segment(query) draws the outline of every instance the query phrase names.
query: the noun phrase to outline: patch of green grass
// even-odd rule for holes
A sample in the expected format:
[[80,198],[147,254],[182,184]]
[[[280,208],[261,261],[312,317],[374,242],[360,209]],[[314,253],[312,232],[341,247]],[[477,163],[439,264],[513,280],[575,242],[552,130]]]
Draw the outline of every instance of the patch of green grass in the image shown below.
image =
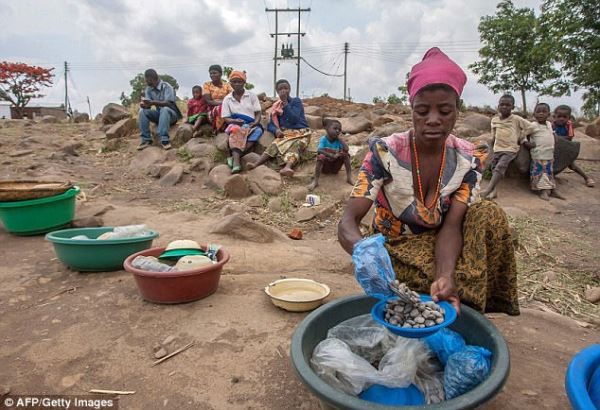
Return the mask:
[[362,162],[355,156],[354,155],[351,159],[351,167],[354,169],[359,169],[362,164]]
[[226,160],[228,156],[228,153],[216,149],[213,154],[212,157],[212,159],[215,164],[218,163],[226,163]]
[[182,146],[177,150],[177,154],[180,159],[181,160],[185,162],[190,162],[194,157],[192,153],[184,146]]
[[293,208],[293,204],[288,191],[284,191],[280,196],[281,210],[287,217],[291,214]]
[[268,208],[268,203],[269,205],[270,198],[269,194],[263,192],[261,195],[262,207],[264,208]]

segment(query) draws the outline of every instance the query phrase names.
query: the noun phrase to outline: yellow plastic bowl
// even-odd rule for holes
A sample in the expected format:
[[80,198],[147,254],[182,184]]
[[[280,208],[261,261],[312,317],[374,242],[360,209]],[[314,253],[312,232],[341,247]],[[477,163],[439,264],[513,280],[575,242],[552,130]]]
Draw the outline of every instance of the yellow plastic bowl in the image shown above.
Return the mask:
[[274,281],[264,288],[265,292],[270,298],[273,304],[287,311],[298,312],[310,311],[320,306],[325,298],[330,295],[330,288],[326,285],[309,279],[291,278]]

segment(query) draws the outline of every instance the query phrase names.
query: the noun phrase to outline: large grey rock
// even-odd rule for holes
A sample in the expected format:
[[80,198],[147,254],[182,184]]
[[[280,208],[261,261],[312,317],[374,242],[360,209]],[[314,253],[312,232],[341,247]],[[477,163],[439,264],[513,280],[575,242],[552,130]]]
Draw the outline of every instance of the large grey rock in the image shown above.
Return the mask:
[[389,123],[377,128],[369,135],[369,139],[374,137],[379,138],[386,137],[392,134],[402,132],[407,129],[405,124],[396,123],[392,122],[394,123]]
[[317,106],[305,106],[304,109],[305,115],[309,115],[313,116],[320,117],[322,118],[324,113],[322,108]]
[[320,116],[309,115],[305,115],[308,125],[310,129],[319,129],[323,128],[323,118]]
[[185,144],[192,139],[194,131],[193,130],[193,125],[186,123],[180,125],[174,135],[171,139],[171,144],[177,148]]
[[466,139],[470,139],[475,138],[484,133],[480,130],[466,126],[462,126],[458,127],[455,131],[455,135],[460,138]]
[[381,116],[376,116],[374,120],[372,122],[372,126],[374,127],[378,127],[394,121],[394,120],[395,119],[388,115],[385,115]]
[[360,132],[362,133],[355,134],[348,137],[346,141],[348,145],[361,145],[366,143],[369,137],[369,133],[367,132]]
[[225,133],[220,133],[216,135],[215,140],[214,142],[217,149],[224,152],[228,152],[229,150],[228,140],[229,136]]
[[253,193],[258,194],[265,193],[275,195],[279,194],[282,188],[282,182],[279,173],[265,166],[260,166],[247,173],[247,181]]
[[247,207],[243,204],[241,203],[237,203],[233,202],[235,203],[230,203],[225,205],[221,210],[220,212],[221,216],[228,216],[237,213],[243,213],[245,212]]
[[490,132],[491,128],[491,119],[487,116],[482,114],[476,113],[467,113],[464,118],[463,123],[466,127],[484,132]]
[[254,152],[249,152],[241,158],[241,163],[242,169],[246,169],[248,163],[253,163],[260,159],[260,155]]
[[236,174],[229,177],[225,182],[223,188],[228,197],[234,199],[239,199],[247,197],[252,195],[244,177],[238,174]]
[[208,174],[210,170],[212,165],[212,161],[206,158],[194,158],[194,159],[190,161],[188,168],[189,171],[195,171],[202,172],[202,171]]
[[215,157],[216,150],[215,146],[209,143],[207,143],[203,140],[198,138],[193,138],[187,142],[184,146],[187,151],[192,154],[193,157],[198,158],[206,158],[211,160]]
[[362,116],[357,116],[349,118],[337,118],[340,122],[342,126],[342,133],[356,134],[361,132],[370,130],[372,127],[372,123],[366,118]]
[[372,115],[373,114],[380,116],[387,114],[388,114],[388,111],[384,108],[377,108],[372,111]]
[[580,143],[580,150],[579,154],[578,159],[587,160],[591,160],[596,161],[600,160],[600,140],[595,139],[575,129],[575,135],[573,141]]
[[261,137],[259,139],[257,143],[256,150],[259,154],[262,154],[271,144],[275,139],[275,137],[271,132],[267,131],[265,131]]
[[89,122],[90,120],[89,114],[85,113],[78,113],[74,115],[73,120],[76,124],[77,123]]
[[231,170],[226,164],[222,164],[213,168],[209,173],[209,178],[207,184],[211,187],[217,189],[223,189],[228,179],[231,178]]
[[119,104],[114,103],[110,103],[103,107],[102,114],[102,122],[105,124],[113,124],[117,122],[122,119],[131,117],[131,114],[128,109]]
[[130,169],[135,170],[145,175],[150,166],[154,164],[159,163],[164,161],[166,157],[166,152],[161,148],[152,146],[145,149],[141,151],[137,151],[135,155],[130,164]]
[[39,122],[41,123],[48,124],[52,124],[57,123],[59,122],[58,118],[52,115],[44,115],[40,120]]
[[172,167],[170,171],[159,180],[159,184],[164,187],[168,187],[176,185],[180,180],[183,174],[184,170],[182,164],[177,164]]
[[174,164],[168,164],[164,163],[166,164],[153,164],[148,167],[147,174],[152,177],[156,178],[160,178],[164,176],[172,169],[173,165]]
[[270,243],[276,240],[288,240],[287,236],[274,228],[253,220],[239,213],[237,213],[225,217],[217,222],[214,227],[209,232],[213,234],[219,234],[229,236],[238,239],[252,242],[263,243]]
[[124,138],[128,136],[134,132],[137,128],[137,120],[133,118],[125,118],[120,120],[111,126],[106,132],[106,138],[109,139]]
[[304,186],[299,186],[301,187],[295,187],[290,190],[290,197],[295,201],[300,202],[304,202],[307,194],[309,193],[308,189]]

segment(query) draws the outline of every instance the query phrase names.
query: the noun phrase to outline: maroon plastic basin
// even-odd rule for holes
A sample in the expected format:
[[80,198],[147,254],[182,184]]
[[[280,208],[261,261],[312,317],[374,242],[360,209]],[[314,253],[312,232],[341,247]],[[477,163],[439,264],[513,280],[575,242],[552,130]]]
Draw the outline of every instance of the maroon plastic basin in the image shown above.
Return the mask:
[[[167,304],[182,303],[194,301],[210,295],[217,290],[223,265],[228,262],[230,256],[222,247],[217,254],[217,263],[211,266],[202,267],[198,269],[179,272],[154,272],[139,270],[131,265],[132,260],[138,256],[153,256],[157,257],[165,250],[164,246],[144,250],[129,256],[124,263],[124,269],[133,274],[139,290],[143,298],[149,302]],[[202,248],[206,249],[206,244],[201,244]]]

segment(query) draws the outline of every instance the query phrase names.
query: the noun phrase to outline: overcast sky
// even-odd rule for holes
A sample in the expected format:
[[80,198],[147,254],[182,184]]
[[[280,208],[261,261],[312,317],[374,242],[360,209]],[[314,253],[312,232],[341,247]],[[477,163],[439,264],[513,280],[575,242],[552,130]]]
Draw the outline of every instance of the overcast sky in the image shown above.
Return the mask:
[[[63,60],[72,66],[67,80],[71,105],[81,111],[88,112],[86,99],[89,95],[94,116],[107,102],[118,102],[121,91],[130,92],[129,80],[149,66],[175,77],[180,85],[179,96],[190,96],[192,86],[208,80],[207,66],[216,63],[247,71],[249,82],[255,84],[257,92],[273,93],[273,61],[274,41],[268,34],[275,30],[275,13],[265,13],[265,7],[311,7],[311,13],[302,13],[301,30],[307,34],[301,41],[302,55],[313,66],[326,73],[343,74],[343,43],[349,42],[348,87],[353,100],[370,103],[374,96],[387,96],[405,81],[406,74],[430,46],[438,46],[467,71],[468,79],[463,96],[467,104],[495,106],[498,98],[488,91],[466,67],[478,58],[479,38],[477,27],[481,16],[494,14],[496,0],[176,0],[169,1],[103,0],[0,0],[3,23],[0,27],[0,60],[23,62],[55,68],[55,84],[38,103],[59,104],[64,100]],[[300,83],[301,98],[326,94],[340,99],[343,95],[343,78],[319,74],[302,61]],[[280,62],[277,77],[290,79],[294,91],[296,82],[296,60]],[[279,13],[279,31],[297,31],[298,13]],[[552,104],[567,103],[578,109],[581,104],[579,95],[559,99],[539,98]],[[515,0],[516,5],[539,9],[540,0]],[[296,37],[280,37],[280,41],[292,42],[297,50]],[[535,103],[536,94],[528,94],[528,107]]]

